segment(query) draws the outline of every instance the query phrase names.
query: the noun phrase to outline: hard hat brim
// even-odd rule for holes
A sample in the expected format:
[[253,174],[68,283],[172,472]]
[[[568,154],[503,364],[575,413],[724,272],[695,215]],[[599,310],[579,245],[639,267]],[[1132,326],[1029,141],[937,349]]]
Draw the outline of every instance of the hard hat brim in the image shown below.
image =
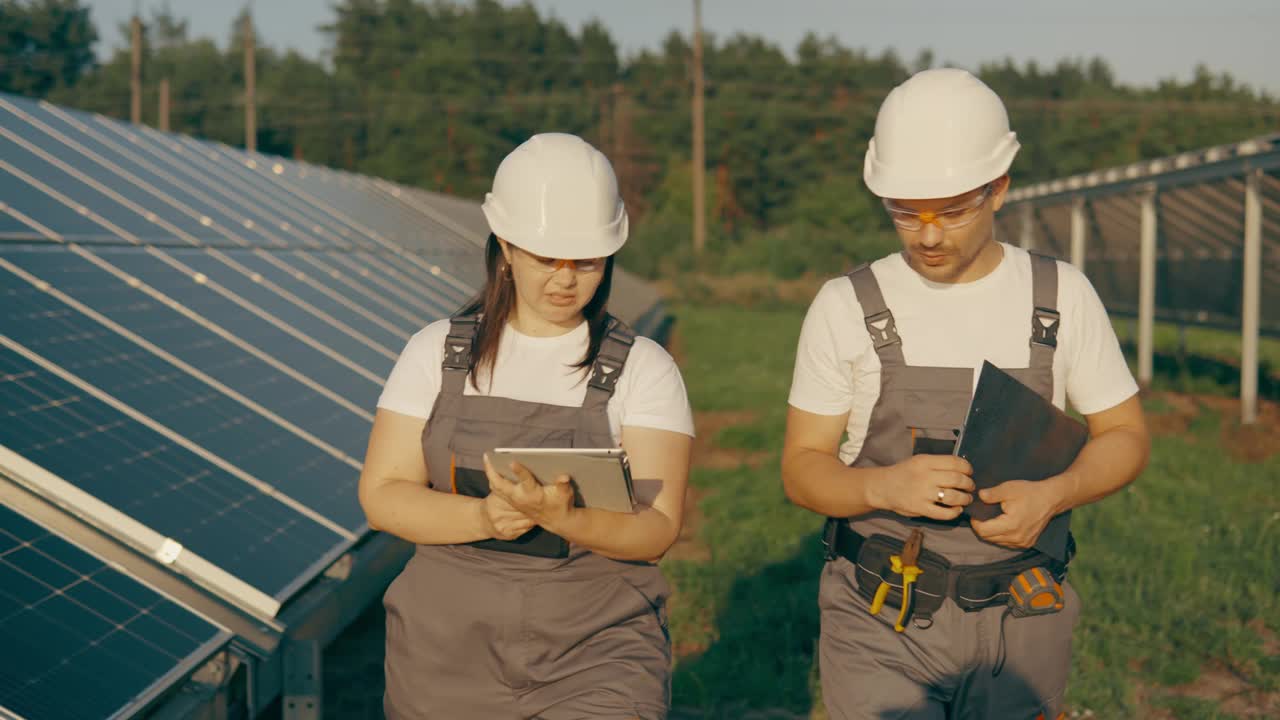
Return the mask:
[[864,162],[864,181],[873,194],[882,198],[909,200],[939,199],[954,197],[976,189],[1008,173],[1020,147],[1014,132],[1009,132],[1005,139],[989,157],[960,168],[950,167],[942,168],[939,174],[923,177],[910,177],[896,172],[878,159],[874,139],[869,143]]
[[621,207],[617,217],[609,225],[592,232],[574,233],[559,232],[554,234],[539,230],[522,227],[510,221],[493,194],[489,192],[481,208],[493,233],[504,240],[531,253],[545,257],[575,260],[610,256],[615,254],[625,245],[629,232],[629,219],[625,209]]

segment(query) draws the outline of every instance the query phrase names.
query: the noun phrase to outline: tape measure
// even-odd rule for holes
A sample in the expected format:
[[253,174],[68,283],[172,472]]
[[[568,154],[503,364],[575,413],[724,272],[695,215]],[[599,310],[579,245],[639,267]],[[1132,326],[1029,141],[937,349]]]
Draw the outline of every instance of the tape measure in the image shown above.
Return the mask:
[[1009,588],[1009,605],[1014,616],[1020,617],[1051,614],[1061,611],[1065,606],[1063,589],[1050,572],[1040,566],[1025,571],[1015,577]]

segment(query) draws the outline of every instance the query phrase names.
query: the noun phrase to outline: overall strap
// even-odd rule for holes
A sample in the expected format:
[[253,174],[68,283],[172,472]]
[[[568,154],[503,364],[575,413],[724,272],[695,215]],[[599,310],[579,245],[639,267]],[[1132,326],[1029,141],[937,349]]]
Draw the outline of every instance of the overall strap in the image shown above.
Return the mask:
[[591,368],[586,395],[582,406],[584,410],[601,409],[605,407],[616,390],[616,386],[624,368],[635,339],[635,332],[623,322],[609,315],[606,333],[596,359]]
[[1060,326],[1060,315],[1058,311],[1058,274],[1057,259],[1031,251],[1033,307],[1031,320],[1030,353],[1029,368],[1051,371],[1057,343],[1057,337]]
[[455,316],[450,319],[450,328],[445,341],[442,365],[442,379],[440,393],[447,396],[461,396],[469,373],[474,343],[481,316],[477,314]]
[[[575,444],[587,443],[590,436],[608,435],[607,406],[615,391],[635,340],[635,334],[631,327],[609,315],[605,337],[602,341],[597,357],[592,365],[577,428]],[[606,418],[605,427],[599,427],[599,418]]]
[[870,336],[882,366],[905,366],[901,337],[898,333],[893,315],[886,304],[878,282],[868,263],[864,263],[856,268],[847,275],[852,285],[858,301],[863,309],[865,326]]

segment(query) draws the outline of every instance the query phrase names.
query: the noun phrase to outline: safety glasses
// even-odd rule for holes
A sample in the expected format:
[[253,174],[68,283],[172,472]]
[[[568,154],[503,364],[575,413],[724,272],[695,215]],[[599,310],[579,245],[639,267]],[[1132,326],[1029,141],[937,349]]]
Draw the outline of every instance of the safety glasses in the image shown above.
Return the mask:
[[550,258],[537,255],[516,247],[519,254],[528,260],[528,265],[536,270],[550,274],[566,267],[577,273],[589,273],[604,270],[607,258],[603,257],[580,259],[570,259]]
[[896,227],[909,231],[920,230],[926,224],[935,224],[943,230],[951,230],[966,226],[974,221],[979,216],[981,208],[992,194],[993,184],[987,184],[977,196],[963,203],[936,211],[916,211],[902,206],[889,199],[884,199],[883,203]]

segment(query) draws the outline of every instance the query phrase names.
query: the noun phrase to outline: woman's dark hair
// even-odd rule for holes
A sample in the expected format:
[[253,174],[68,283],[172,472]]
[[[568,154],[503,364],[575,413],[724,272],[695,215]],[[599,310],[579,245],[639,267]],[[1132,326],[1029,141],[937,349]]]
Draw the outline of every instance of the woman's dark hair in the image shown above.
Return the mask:
[[[516,293],[514,283],[496,235],[491,233],[488,238],[485,250],[486,280],[481,292],[462,307],[460,315],[480,314],[481,318],[473,343],[469,369],[472,386],[479,390],[477,376],[481,371],[491,376],[497,357],[501,336],[516,303]],[[582,312],[589,326],[589,343],[586,355],[574,368],[588,368],[595,362],[608,329],[607,304],[611,290],[614,259],[611,255],[606,262],[601,282],[592,298],[585,306]]]

